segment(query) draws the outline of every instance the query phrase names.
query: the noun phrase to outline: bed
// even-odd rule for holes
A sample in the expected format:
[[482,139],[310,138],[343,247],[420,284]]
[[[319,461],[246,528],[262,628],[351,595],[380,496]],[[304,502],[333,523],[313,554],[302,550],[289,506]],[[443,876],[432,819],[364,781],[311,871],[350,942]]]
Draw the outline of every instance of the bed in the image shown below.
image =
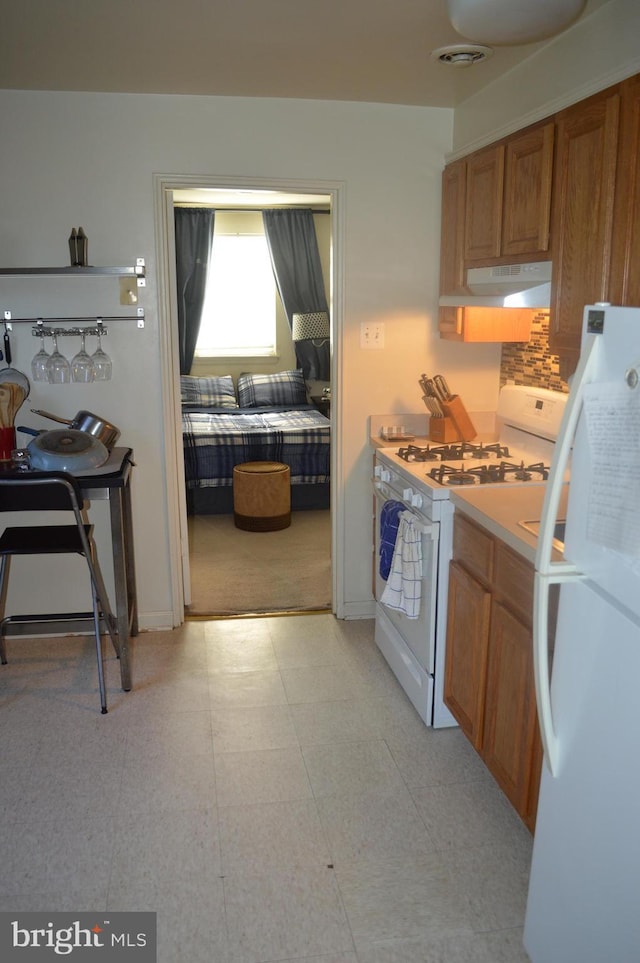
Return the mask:
[[292,509],[329,508],[330,422],[315,406],[307,403],[306,385],[301,371],[287,371],[271,374],[240,374],[235,389],[231,375],[203,378],[181,376],[182,425],[187,509],[189,514],[220,514],[233,512],[233,467],[244,462],[265,460],[284,463],[290,467]]

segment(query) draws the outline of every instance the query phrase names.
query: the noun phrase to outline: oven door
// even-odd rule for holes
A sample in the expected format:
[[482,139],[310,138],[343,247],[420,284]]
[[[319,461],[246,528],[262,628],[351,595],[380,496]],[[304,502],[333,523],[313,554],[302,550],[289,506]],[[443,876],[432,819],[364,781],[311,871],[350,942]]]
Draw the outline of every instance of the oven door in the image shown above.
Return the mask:
[[[431,520],[422,512],[408,505],[382,481],[376,481],[375,486],[376,509],[375,526],[375,595],[377,606],[381,609],[413,654],[419,665],[433,676],[435,665],[435,637],[438,559],[439,523]],[[381,600],[387,581],[380,575],[380,518],[382,506],[389,499],[403,502],[406,511],[410,511],[421,533],[422,569],[419,618],[411,618],[383,604]]]

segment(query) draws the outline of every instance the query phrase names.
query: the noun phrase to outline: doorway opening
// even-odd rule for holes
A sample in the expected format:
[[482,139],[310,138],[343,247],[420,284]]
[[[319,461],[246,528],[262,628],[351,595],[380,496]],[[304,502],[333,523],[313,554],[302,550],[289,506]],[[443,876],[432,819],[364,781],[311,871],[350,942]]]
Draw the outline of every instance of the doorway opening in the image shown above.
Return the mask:
[[[175,260],[174,209],[176,205],[212,205],[216,210],[261,212],[263,208],[291,207],[312,208],[332,319],[335,349],[335,240],[336,236],[335,209],[337,186],[319,191],[316,186],[247,182],[242,179],[201,178],[157,175],[158,245],[162,257],[158,258],[160,286],[168,296],[160,299],[165,317],[160,319],[168,391],[165,405],[169,449],[173,448],[174,473],[168,472],[167,484],[175,489],[177,505],[175,514],[176,548],[174,561],[180,563],[175,593],[177,606],[181,606],[180,619],[329,609],[336,611],[335,522],[333,510],[313,507],[293,512],[293,525],[284,531],[252,533],[235,528],[231,512],[205,514],[189,511],[185,483],[178,350]],[[323,396],[318,409],[331,420],[331,477],[334,469],[335,421],[330,412],[335,409],[335,354],[333,350],[330,388],[333,398],[330,407]],[[236,359],[235,369],[224,363],[225,372],[237,376],[240,370],[261,373],[266,365],[257,359]],[[296,358],[286,354],[271,360],[271,370],[286,370]],[[204,370],[202,360],[195,358],[193,375],[216,374]]]

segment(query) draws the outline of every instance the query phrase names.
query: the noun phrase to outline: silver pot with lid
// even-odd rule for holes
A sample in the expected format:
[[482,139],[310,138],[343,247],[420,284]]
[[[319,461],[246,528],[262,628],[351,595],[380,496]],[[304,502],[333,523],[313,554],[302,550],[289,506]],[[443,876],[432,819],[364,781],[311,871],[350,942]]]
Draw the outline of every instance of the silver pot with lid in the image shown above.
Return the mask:
[[87,433],[101,442],[110,451],[120,436],[120,430],[113,424],[90,411],[82,410],[77,413],[73,419],[66,419],[46,411],[38,409],[30,409],[34,413],[62,424],[68,425],[72,430]]
[[29,462],[32,469],[42,471],[63,471],[74,473],[100,467],[108,460],[109,453],[103,442],[84,431],[72,429],[55,430],[39,432],[27,447],[29,454]]

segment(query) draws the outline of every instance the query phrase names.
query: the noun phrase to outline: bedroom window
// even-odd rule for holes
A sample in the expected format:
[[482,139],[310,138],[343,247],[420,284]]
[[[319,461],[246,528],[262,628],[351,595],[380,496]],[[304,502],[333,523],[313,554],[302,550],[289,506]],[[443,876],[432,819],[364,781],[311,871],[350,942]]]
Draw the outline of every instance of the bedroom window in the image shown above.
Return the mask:
[[240,233],[237,228],[231,234],[221,211],[217,213],[201,325],[195,353],[197,357],[263,357],[276,355],[276,287],[266,240],[263,233]]

